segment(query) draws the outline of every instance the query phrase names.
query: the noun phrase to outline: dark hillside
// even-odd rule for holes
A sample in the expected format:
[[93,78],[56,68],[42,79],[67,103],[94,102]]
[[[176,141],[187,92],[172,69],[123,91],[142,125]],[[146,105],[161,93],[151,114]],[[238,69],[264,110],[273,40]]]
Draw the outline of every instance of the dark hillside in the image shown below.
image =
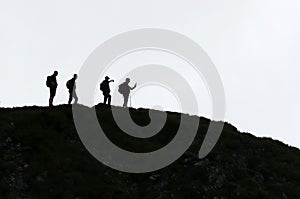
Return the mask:
[[[300,198],[300,151],[296,148],[290,147],[278,141],[267,138],[258,138],[250,134],[240,132],[230,124],[226,123],[220,139],[213,151],[204,159],[198,159],[198,152],[209,124],[209,119],[201,118],[199,132],[193,144],[183,156],[171,165],[159,171],[143,174],[133,174],[123,173],[112,169],[100,163],[89,154],[81,142],[79,138],[74,125],[70,106],[60,106],[52,108],[30,107],[7,109],[0,109],[0,199],[21,198],[43,199],[80,198],[128,198],[132,199],[163,198],[169,199],[173,198],[244,199],[263,198],[274,199],[289,198],[296,199]],[[122,134],[112,119],[110,108],[100,105],[96,107],[98,113],[98,117],[109,138],[117,145],[130,151],[140,152],[153,151],[162,147],[173,138],[179,124],[180,114],[174,113],[168,113],[168,120],[162,132],[147,140],[135,138]],[[131,109],[131,114],[136,123],[144,125],[149,122],[148,109]]]

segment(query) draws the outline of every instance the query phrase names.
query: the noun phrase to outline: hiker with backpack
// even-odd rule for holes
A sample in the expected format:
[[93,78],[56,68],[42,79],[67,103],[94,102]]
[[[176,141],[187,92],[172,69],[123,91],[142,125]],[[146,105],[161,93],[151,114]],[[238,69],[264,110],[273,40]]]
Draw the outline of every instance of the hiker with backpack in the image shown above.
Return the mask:
[[130,91],[136,88],[137,84],[136,84],[132,87],[129,86],[130,78],[126,78],[125,82],[119,85],[119,90],[118,88],[119,93],[123,95],[124,99],[123,107],[126,108],[128,103],[128,99],[129,97]]
[[78,98],[76,92],[76,84],[77,74],[74,74],[72,79],[68,80],[66,84],[67,89],[68,87],[69,93],[69,99],[68,104],[72,104],[71,103],[74,97],[75,101],[74,104],[77,104],[78,100]]
[[111,100],[110,89],[109,83],[114,82],[114,80],[110,80],[110,79],[107,75],[100,85],[100,90],[102,91],[104,98],[104,103],[105,105],[107,101],[109,106],[111,104]]
[[53,105],[53,101],[56,94],[56,90],[58,85],[57,82],[56,78],[58,74],[57,70],[56,72],[55,70],[54,73],[50,76],[48,76],[46,82],[46,86],[49,87],[50,91],[49,106],[50,107],[54,106]]

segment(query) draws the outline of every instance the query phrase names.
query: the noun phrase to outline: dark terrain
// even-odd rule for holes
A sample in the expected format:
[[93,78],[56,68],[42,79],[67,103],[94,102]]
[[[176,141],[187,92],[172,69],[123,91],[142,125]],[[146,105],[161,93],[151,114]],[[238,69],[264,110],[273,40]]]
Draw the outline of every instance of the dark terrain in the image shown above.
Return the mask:
[[[214,150],[204,159],[198,159],[198,153],[210,121],[204,118],[200,118],[200,126],[197,137],[187,152],[173,164],[159,171],[142,174],[135,174],[123,173],[112,169],[100,163],[89,154],[79,139],[73,122],[71,106],[60,106],[52,108],[32,107],[15,108],[11,109],[5,108],[0,109],[0,199],[30,198],[34,199],[103,198],[107,199],[114,198],[146,199],[155,198],[182,198],[195,199],[199,198],[218,199],[251,199],[255,198],[282,199],[288,198],[295,199],[300,199],[300,150],[269,138],[259,138],[247,133],[241,133],[233,126],[226,122],[221,136]],[[131,137],[121,132],[112,119],[110,108],[99,104],[96,108],[99,120],[108,137],[121,147],[131,151],[141,152],[155,150],[164,146],[174,137],[180,121],[180,114],[174,113],[168,113],[168,119],[163,131],[149,139],[140,139]],[[149,122],[148,109],[131,109],[131,115],[137,124],[145,125]]]

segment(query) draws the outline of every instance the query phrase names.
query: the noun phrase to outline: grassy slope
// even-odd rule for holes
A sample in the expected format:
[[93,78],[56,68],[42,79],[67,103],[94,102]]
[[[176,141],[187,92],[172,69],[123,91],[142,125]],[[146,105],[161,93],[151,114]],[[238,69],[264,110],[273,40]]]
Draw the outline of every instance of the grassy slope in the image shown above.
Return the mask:
[[[70,106],[61,106],[52,108],[28,107],[12,109],[0,109],[0,198],[138,198],[252,198],[300,198],[300,150],[268,138],[257,138],[249,134],[238,132],[236,128],[226,123],[219,142],[209,156],[201,160],[197,158],[197,154],[208,126],[209,120],[201,117],[199,132],[194,142],[190,148],[181,158],[171,165],[159,171],[143,174],[131,174],[115,171],[101,164],[89,154],[79,139],[74,126]],[[140,152],[158,149],[170,141],[178,127],[180,115],[175,113],[168,113],[168,121],[162,132],[150,139],[135,139],[121,133],[112,120],[110,108],[102,106],[97,106],[98,116],[101,124],[113,141],[118,145],[128,150]],[[132,116],[137,123],[142,124],[149,122],[147,110],[131,110]]]

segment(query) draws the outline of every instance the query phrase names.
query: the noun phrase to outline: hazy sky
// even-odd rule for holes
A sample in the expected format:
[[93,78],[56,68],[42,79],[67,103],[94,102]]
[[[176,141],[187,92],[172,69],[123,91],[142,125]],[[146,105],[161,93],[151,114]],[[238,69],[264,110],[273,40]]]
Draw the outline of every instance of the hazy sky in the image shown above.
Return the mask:
[[[299,114],[300,108],[300,42],[300,2],[296,0],[211,0],[207,1],[199,0],[184,1],[170,0],[156,0],[146,1],[136,0],[84,1],[72,0],[65,1],[59,0],[45,1],[35,0],[18,1],[14,0],[6,1],[0,0],[0,65],[1,69],[0,78],[0,106],[47,105],[49,92],[45,84],[46,76],[52,74],[54,69],[59,71],[58,81],[60,85],[55,103],[66,103],[68,94],[65,87],[65,83],[81,66],[90,53],[103,42],[115,35],[130,30],[148,27],[168,29],[184,34],[198,43],[208,54],[216,65],[224,84],[226,96],[226,120],[236,126],[239,130],[249,132],[258,136],[266,136],[275,138],[294,146],[300,147],[299,131],[300,118]],[[162,103],[168,109],[172,109],[174,100],[166,91],[160,88],[157,93],[165,99],[161,102],[156,97],[152,103]],[[203,93],[202,98],[203,110],[202,114],[209,117],[210,111],[210,104],[207,93]],[[149,106],[143,95],[137,92],[134,101],[136,106]],[[121,63],[141,63],[133,57],[125,58]],[[156,56],[150,53],[147,59]],[[99,92],[95,97],[101,100]],[[112,72],[111,76],[116,77]]]

